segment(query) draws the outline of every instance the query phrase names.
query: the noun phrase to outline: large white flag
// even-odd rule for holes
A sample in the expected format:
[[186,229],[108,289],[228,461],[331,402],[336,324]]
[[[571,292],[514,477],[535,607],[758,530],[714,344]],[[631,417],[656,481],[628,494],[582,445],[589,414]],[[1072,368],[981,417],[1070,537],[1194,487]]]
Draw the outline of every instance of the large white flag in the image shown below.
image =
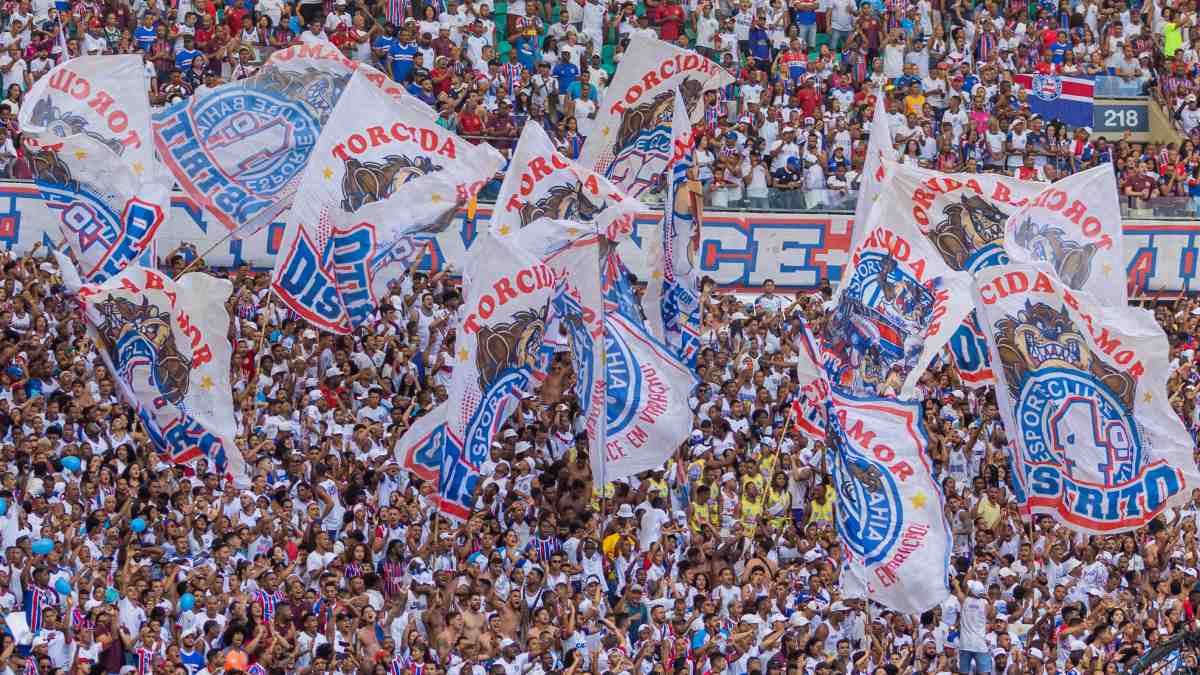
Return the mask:
[[837,502],[835,523],[845,556],[841,576],[843,589],[849,597],[865,597],[904,614],[918,614],[938,605],[949,596],[949,562],[952,549],[950,528],[943,511],[944,499],[938,482],[933,478],[921,402],[856,397],[834,390],[830,396],[827,444]]
[[833,302],[834,310],[823,335],[824,360],[831,382],[857,393],[909,397],[933,358],[937,356],[971,309],[970,276],[947,265],[936,247],[923,235],[912,215],[918,206],[910,186],[921,178],[898,164],[888,163],[889,180],[858,234]]
[[498,195],[490,223],[491,233],[497,237],[511,237],[519,230],[542,218],[577,222],[594,227],[597,231],[613,241],[620,241],[632,233],[633,219],[642,205],[601,175],[571,160],[557,150],[545,131],[537,124],[525,124]]
[[692,134],[682,96],[677,92],[675,96],[675,107],[672,141],[674,156],[662,221],[657,240],[650,237],[647,241],[649,278],[642,302],[650,332],[668,345],[685,364],[693,369],[700,349],[701,318],[701,294],[698,256],[702,216],[703,188],[689,174],[692,170]]
[[879,89],[875,93],[874,113],[869,131],[867,151],[860,179],[860,186],[856,203],[853,226],[855,235],[851,241],[858,242],[857,234],[862,230],[872,208],[887,180],[887,172],[886,161],[897,161],[897,155],[892,139],[890,128],[888,123],[883,91]]
[[18,116],[38,188],[51,211],[57,216],[63,241],[72,249],[84,280],[99,283],[116,275],[127,266],[153,254],[154,237],[170,211],[171,179],[155,160],[150,128],[150,107],[141,56],[90,56],[74,59],[56,67],[33,85]]
[[[257,74],[173,103],[153,116],[154,140],[160,156],[183,190],[221,224],[243,238],[272,223],[292,203],[317,140],[354,72],[363,74],[371,84],[388,97],[403,102],[417,101],[402,86],[368,65],[346,58],[336,46],[322,40],[299,44],[274,52]],[[432,126],[434,118],[425,104],[417,102],[412,106],[425,120],[424,126]]]
[[616,249],[605,251],[601,267],[603,281],[605,334],[605,371],[607,402],[604,431],[606,439],[600,451],[593,451],[590,456],[594,479],[601,484],[633,475],[641,471],[661,468],[665,462],[688,437],[692,428],[692,413],[686,402],[697,382],[695,375],[666,345],[651,335],[645,324],[625,267]]
[[421,110],[387,95],[361,70],[354,73],[315,146],[304,174],[301,188],[288,215],[272,283],[276,295],[299,316],[327,331],[346,334],[370,320],[388,282],[399,277],[425,248],[425,242],[415,239],[414,234],[437,232],[449,226],[459,207],[466,206],[500,167],[504,159],[488,145],[475,146],[429,120]]
[[797,428],[815,441],[824,441],[826,434],[825,420],[830,392],[830,385],[821,361],[821,353],[817,340],[812,334],[804,319],[800,318],[793,341],[797,354],[797,396],[792,405],[794,423]]
[[1126,260],[1122,244],[1122,223],[1117,184],[1112,164],[1106,162],[1083,172],[1066,177],[1048,186],[1008,218],[1005,229],[1005,249],[1013,260],[1019,262],[1046,261],[1052,266],[1060,279],[1071,289],[1087,291],[1103,302],[1119,306],[1127,304]]
[[460,521],[470,516],[482,464],[489,460],[492,438],[516,407],[516,392],[526,389],[543,340],[549,304],[556,283],[551,269],[511,243],[483,233],[473,243],[463,275],[468,281],[455,340],[455,365],[448,393],[439,485],[441,512]]
[[1012,447],[1013,475],[1019,501],[1032,513],[1047,514],[1075,529],[1100,534],[1134,530],[1146,524],[1167,508],[1187,502],[1200,481],[1193,456],[1194,441],[1170,404],[1167,390],[1169,349],[1165,335],[1150,311],[1116,305],[1068,288],[1046,262],[1030,264],[1013,263],[978,273],[975,296],[980,322],[990,344],[1000,412]]
[[638,198],[660,180],[673,154],[673,111],[676,92],[682,95],[691,123],[700,120],[704,114],[703,93],[721,88],[733,83],[733,76],[713,62],[696,53],[641,34],[633,35],[601,103],[581,153],[581,163],[612,179],[615,184],[634,198]]
[[59,264],[72,290],[76,290],[90,334],[127,401],[133,406],[161,457],[174,463],[191,465],[207,459],[209,471],[231,478],[239,488],[250,485],[246,467],[233,437],[235,426],[230,377],[231,346],[228,337],[229,318],[225,305],[233,289],[230,281],[192,272],[176,280],[153,270],[132,266],[101,284],[74,285],[70,261],[58,253]]
[[36,81],[27,94],[19,112],[18,118],[25,143],[35,148],[56,150],[64,140],[79,137],[89,138],[109,150],[111,156],[91,158],[91,176],[77,172],[77,177],[88,177],[115,170],[115,164],[121,164],[140,180],[156,168],[153,139],[149,136],[151,112],[144,63],[141,55],[80,56],[54,68]]

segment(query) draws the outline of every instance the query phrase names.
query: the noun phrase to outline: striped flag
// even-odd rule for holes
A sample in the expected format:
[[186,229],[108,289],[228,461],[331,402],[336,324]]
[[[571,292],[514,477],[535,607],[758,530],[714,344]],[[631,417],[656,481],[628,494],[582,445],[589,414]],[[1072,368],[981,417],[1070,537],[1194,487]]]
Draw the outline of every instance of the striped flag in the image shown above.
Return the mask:
[[399,26],[403,23],[406,12],[411,0],[388,0],[386,7],[386,14],[387,22],[394,25]]
[[1049,120],[1056,120],[1074,127],[1092,127],[1094,119],[1094,82],[1092,78],[1084,77],[1037,74],[1019,74],[1014,76],[1014,82],[1029,92],[1028,101],[1031,112],[1038,114]]
[[519,88],[521,75],[524,67],[519,63],[511,62],[500,65],[500,72],[505,88],[506,92],[509,97],[515,96],[515,92]]

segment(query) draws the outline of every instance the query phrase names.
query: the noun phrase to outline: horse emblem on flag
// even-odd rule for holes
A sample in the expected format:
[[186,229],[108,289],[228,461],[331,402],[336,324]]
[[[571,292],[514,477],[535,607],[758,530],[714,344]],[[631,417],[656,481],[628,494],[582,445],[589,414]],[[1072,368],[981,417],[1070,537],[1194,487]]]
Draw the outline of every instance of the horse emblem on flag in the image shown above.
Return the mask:
[[87,119],[82,115],[62,109],[55,105],[51,98],[40,98],[34,103],[30,122],[46,129],[46,134],[61,138],[65,138],[82,134],[102,144],[119,157],[125,153],[126,147],[119,139],[90,130]]
[[588,197],[582,183],[576,181],[574,184],[550,186],[545,196],[530,201],[521,206],[518,213],[523,228],[541,218],[549,218],[555,220],[566,220],[584,223],[591,222],[604,208],[604,203],[596,204]]
[[476,358],[480,390],[487,393],[506,372],[526,370],[536,365],[545,328],[545,311],[521,310],[514,314],[511,321],[493,325],[482,325],[479,331]]
[[[1113,487],[1138,477],[1143,470],[1142,435],[1134,416],[1135,380],[1133,376],[1105,363],[1095,356],[1065,307],[1056,309],[1044,303],[1027,302],[1016,316],[1006,315],[996,323],[995,344],[1016,409],[1017,432],[1024,440],[1028,463],[1057,463],[1072,478],[1074,468],[1085,462],[1096,468],[1105,481],[1105,487]],[[1027,439],[1044,439],[1039,444]]]

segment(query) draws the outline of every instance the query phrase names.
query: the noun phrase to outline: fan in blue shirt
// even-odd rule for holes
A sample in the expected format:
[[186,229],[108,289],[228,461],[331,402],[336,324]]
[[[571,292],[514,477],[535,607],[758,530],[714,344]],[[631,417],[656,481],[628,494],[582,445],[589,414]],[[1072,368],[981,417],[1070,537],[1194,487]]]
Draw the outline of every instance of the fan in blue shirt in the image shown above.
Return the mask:
[[579,75],[579,68],[569,61],[564,59],[557,64],[552,71],[552,75],[559,81],[559,94],[569,94],[571,85],[574,84]]
[[152,22],[148,27],[145,23],[138,25],[134,32],[134,39],[138,48],[144,52],[149,52],[156,39],[156,29]]
[[397,42],[390,47],[389,56],[391,63],[392,77],[397,82],[405,82],[410,76],[414,66],[414,59],[417,52],[417,47],[415,43],[401,43]]

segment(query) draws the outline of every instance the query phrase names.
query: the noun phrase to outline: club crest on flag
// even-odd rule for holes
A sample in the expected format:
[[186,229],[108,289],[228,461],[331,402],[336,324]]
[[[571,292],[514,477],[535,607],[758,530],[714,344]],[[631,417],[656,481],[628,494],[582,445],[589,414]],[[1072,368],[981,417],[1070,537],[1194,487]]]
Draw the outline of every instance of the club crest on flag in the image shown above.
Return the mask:
[[[1143,469],[1142,438],[1133,411],[1136,383],[1133,376],[1101,361],[1094,355],[1064,307],[1056,309],[1044,303],[1026,301],[1025,307],[1015,315],[1006,315],[997,322],[994,338],[1015,408],[1021,438],[1045,438],[1047,443],[1030,445],[1027,450],[1029,462],[1059,464],[1071,478],[1078,463],[1087,462],[1105,479],[1104,487],[1113,487],[1137,477]],[[1091,424],[1064,425],[1069,420],[1087,421]],[[1080,433],[1079,429],[1091,429],[1093,433]]]
[[833,414],[827,423],[831,429],[826,441],[839,451],[832,453],[832,469],[838,506],[836,512],[843,543],[866,565],[877,565],[890,555],[900,535],[902,507],[898,487],[887,466],[876,461],[873,457],[891,451],[884,446],[871,449],[873,434],[863,435],[860,429],[843,430]]
[[892,254],[869,251],[861,255],[849,278],[844,281],[846,288],[831,320],[826,326],[825,339],[834,346],[832,352],[840,356],[831,363],[835,382],[850,384],[854,382],[867,389],[880,388],[892,374],[892,364],[908,364],[919,356],[919,347],[912,342],[931,323],[936,301],[936,289],[925,286],[907,270],[899,266]]
[[132,381],[136,370],[145,369],[154,388],[158,390],[160,397],[171,405],[181,406],[187,393],[191,366],[190,359],[186,359],[176,344],[171,325],[171,315],[143,298],[139,306],[125,298],[110,296],[96,306],[102,321],[96,328],[102,339],[102,344],[114,364],[119,364],[120,374],[128,381]]
[[1058,76],[1041,74],[1037,74],[1032,77],[1032,85],[1031,92],[1043,101],[1052,101],[1058,99],[1062,94],[1062,81]]

